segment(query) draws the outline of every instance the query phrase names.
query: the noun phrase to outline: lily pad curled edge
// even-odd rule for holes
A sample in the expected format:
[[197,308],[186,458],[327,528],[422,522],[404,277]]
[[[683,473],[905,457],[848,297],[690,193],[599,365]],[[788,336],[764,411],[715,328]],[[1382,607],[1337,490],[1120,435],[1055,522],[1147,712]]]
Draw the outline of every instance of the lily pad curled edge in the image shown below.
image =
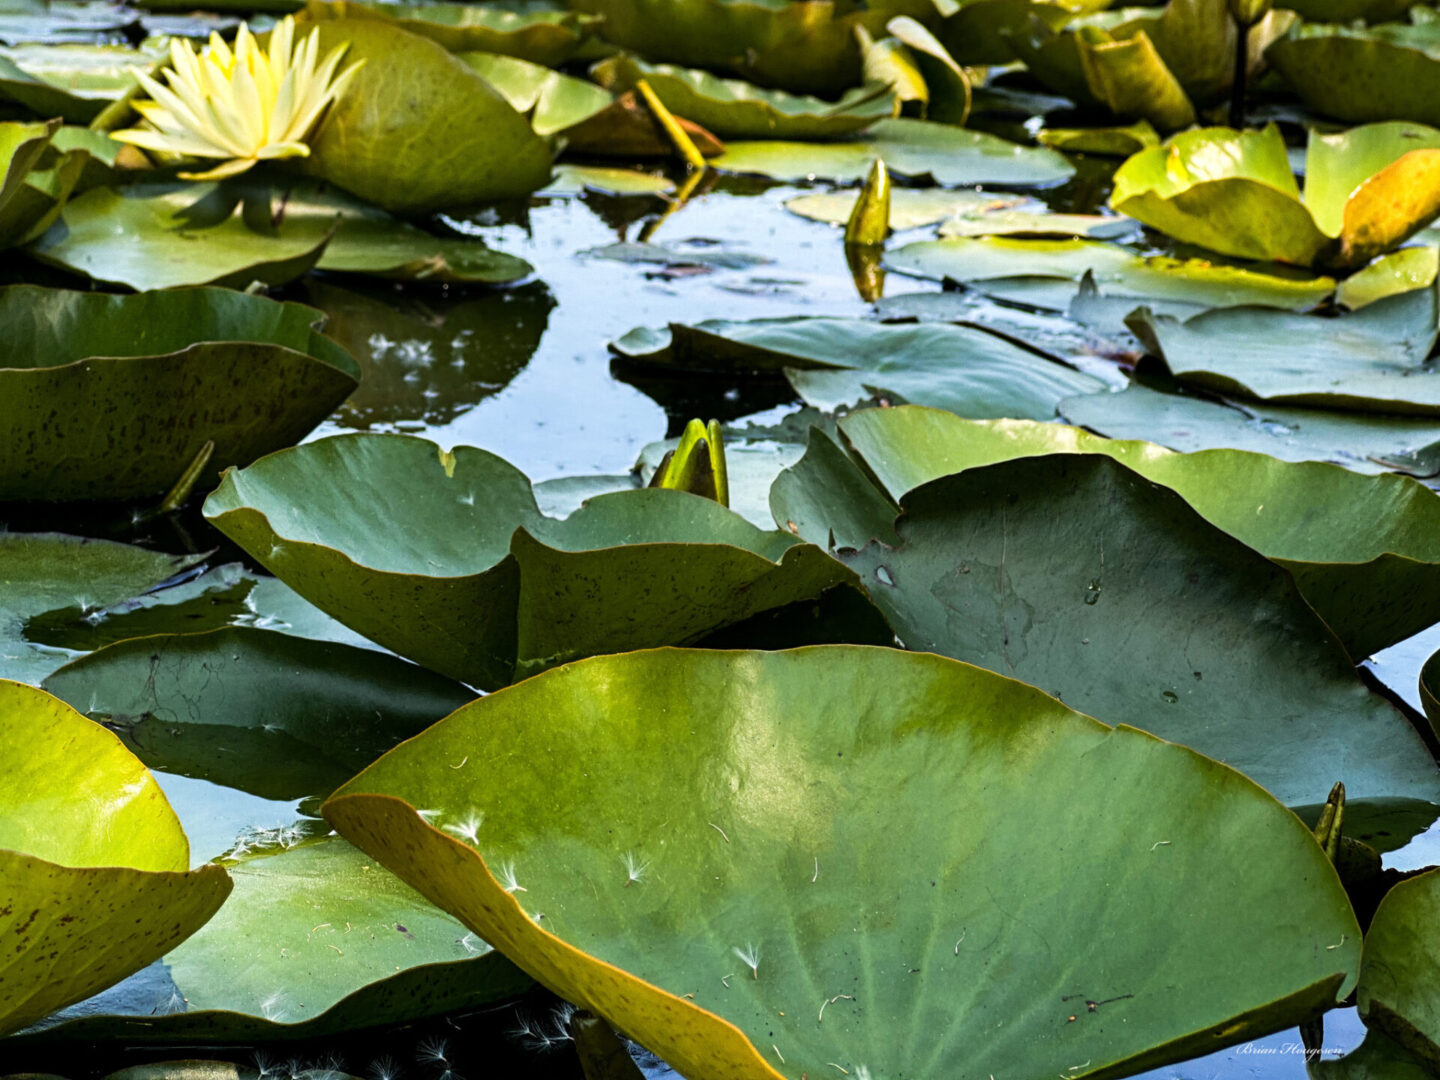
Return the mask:
[[[336,828],[510,955],[543,984],[609,1020],[695,1080],[818,1076],[829,1062],[881,1077],[963,1069],[981,1047],[987,1064],[1016,1077],[1123,1075],[1276,1030],[1331,1005],[1351,980],[1359,944],[1350,905],[1310,835],[1256,786],[1217,763],[1129,728],[1107,729],[1026,685],[939,657],[832,645],[772,654],[661,650],[586,660],[477,701],[383,759],[338,792],[323,809]],[[501,764],[534,743],[558,765],[540,785]],[[462,841],[442,828],[454,815],[485,811],[485,826]],[[1175,994],[1146,991],[1177,979],[1206,989],[1177,1014]],[[659,754],[667,761],[665,784],[648,784],[634,766]],[[1064,996],[1079,991],[1116,1022],[1093,1023]],[[895,1038],[918,1015],[934,1019],[935,1039]],[[1209,934],[1164,914],[1181,911],[1227,925]],[[943,816],[950,829],[915,832],[914,813]],[[1080,884],[1069,850],[1083,850],[1094,886]],[[1194,833],[1199,821],[1228,839],[1211,844]],[[1258,857],[1272,868],[1265,877],[1238,870]],[[462,745],[471,757],[460,771],[445,766]],[[1101,987],[1070,991],[1076,969]],[[1074,809],[1105,804],[1104,821]],[[1067,957],[1062,970],[1045,959],[1054,948]],[[433,828],[415,808],[437,809]]]

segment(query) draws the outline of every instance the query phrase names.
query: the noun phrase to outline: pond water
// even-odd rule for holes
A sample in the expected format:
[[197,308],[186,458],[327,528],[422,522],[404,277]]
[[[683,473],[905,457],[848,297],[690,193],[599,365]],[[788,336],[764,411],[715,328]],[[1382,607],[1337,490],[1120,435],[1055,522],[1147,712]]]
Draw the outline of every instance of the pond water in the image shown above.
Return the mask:
[[[788,389],[712,382],[638,387],[617,376],[606,343],[635,326],[797,314],[867,316],[873,309],[856,292],[835,228],[797,217],[782,206],[797,187],[723,179],[666,218],[660,199],[597,196],[537,200],[528,209],[445,220],[447,224],[534,264],[533,280],[506,290],[391,287],[320,275],[282,294],[322,308],[332,316],[329,331],[348,346],[366,371],[363,388],[310,437],[355,430],[419,433],[446,446],[469,444],[498,453],[539,481],[593,476],[601,486],[621,483],[647,445],[675,435],[692,415],[773,425],[799,406]],[[316,1046],[236,1048],[233,1059],[250,1064],[332,1064],[378,1078],[498,1075],[578,1076],[578,1069],[551,1015],[558,1004],[538,993],[517,1006]],[[29,627],[30,640],[59,649],[85,649],[135,633],[198,628],[226,622],[273,626],[303,618],[338,640],[360,640],[281,589],[246,587],[222,602],[226,581],[241,582],[248,559],[198,517],[198,498],[174,520],[137,522],[111,508],[86,512],[21,509],[6,524],[15,530],[47,529],[147,542],[172,551],[216,549],[211,574],[203,610],[174,603],[79,621],[62,617]],[[315,800],[267,800],[193,776],[159,775],[189,834],[197,863],[250,842],[317,829]],[[1306,1074],[1299,1033],[1293,1031],[1148,1075],[1189,1080],[1298,1080]],[[1415,707],[1418,666],[1440,645],[1440,631],[1432,630],[1377,657],[1370,666],[1379,679]],[[1088,162],[1076,180],[1045,195],[1058,208],[1091,210],[1104,198],[1104,165]],[[96,1076],[123,1063],[70,1046],[46,1060],[3,1064]],[[1326,1017],[1323,1053],[1337,1056],[1357,1046],[1364,1031],[1352,1009]],[[1400,869],[1440,861],[1440,832],[1386,858]],[[890,273],[885,294],[936,292],[939,286]],[[633,246],[641,242],[670,248],[672,263],[642,261],[656,252]],[[676,1075],[637,1050],[647,1075],[657,1079]],[[1103,374],[1114,365],[1097,357],[1091,367]],[[131,1061],[167,1055],[136,1051]]]

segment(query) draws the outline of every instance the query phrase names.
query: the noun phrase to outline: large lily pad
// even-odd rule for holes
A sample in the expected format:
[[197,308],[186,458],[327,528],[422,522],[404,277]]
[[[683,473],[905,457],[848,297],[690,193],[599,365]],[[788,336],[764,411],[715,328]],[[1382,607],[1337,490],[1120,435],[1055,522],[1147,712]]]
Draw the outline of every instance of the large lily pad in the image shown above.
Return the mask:
[[1307,24],[1293,28],[1287,36],[1270,46],[1266,57],[1309,107],[1325,115],[1351,122],[1385,121],[1399,119],[1440,126],[1440,25],[1429,22],[1421,24],[1389,23],[1368,28],[1345,25]]
[[741,322],[713,320],[690,327],[674,324],[667,330],[634,330],[611,346],[634,362],[696,368],[780,371],[806,403],[827,411],[878,397],[893,403],[927,404],[972,417],[1020,416],[1039,419],[1054,417],[1057,402],[1075,387],[1102,388],[1101,381],[980,328],[939,323],[885,324],[856,319],[798,318]]
[[941,185],[1003,184],[1009,186],[1041,186],[1059,183],[1073,174],[1075,168],[1058,152],[1043,148],[1021,146],[987,133],[914,119],[888,119],[877,122],[865,132],[862,139],[841,142],[739,141],[728,144],[724,153],[710,162],[718,171],[757,174],[784,181],[826,179],[844,183],[862,182],[878,157],[884,160],[891,172],[918,180],[929,179]]
[[932,481],[903,496],[897,546],[872,543],[859,552],[843,552],[908,647],[939,652],[1023,679],[1108,722],[1132,724],[1192,747],[1238,768],[1292,807],[1319,806],[1337,779],[1347,786],[1349,823],[1374,822],[1398,807],[1426,819],[1440,812],[1440,770],[1406,717],[1362,684],[1340,642],[1305,602],[1289,573],[1205,520],[1175,492],[1156,486],[1108,456],[1059,455],[1005,462]]
[[[1356,965],[1358,929],[1335,876],[1302,826],[1249,781],[1212,761],[1130,729],[1109,730],[1026,685],[941,658],[853,646],[768,654],[659,651],[584,661],[471,705],[358,776],[324,808],[338,829],[512,956],[543,983],[614,1023],[694,1080],[820,1076],[837,1067],[859,1076],[955,1075],[982,1052],[987,1070],[1014,1077],[1121,1075],[1280,1028],[1333,1003]],[[505,765],[515,754],[544,753],[555,765],[540,783]],[[483,810],[485,824],[462,842],[443,826]],[[916,820],[945,821],[943,829],[915,829]],[[461,749],[470,755],[464,769],[448,769]],[[433,829],[412,807],[436,810]],[[664,758],[664,774],[635,766]],[[922,1023],[930,1037],[899,1036]]]
[[1432,418],[1387,416],[1228,402],[1187,394],[1165,392],[1136,383],[1119,393],[1103,393],[1068,399],[1060,404],[1061,415],[1071,422],[1118,439],[1147,439],[1181,451],[1226,448],[1248,449],[1291,461],[1330,461],[1362,473],[1402,472],[1426,478],[1440,472],[1440,422]]
[[[1356,312],[1330,319],[1254,307],[1220,309],[1181,320],[1140,309],[1127,322],[1177,379],[1212,390],[1283,404],[1309,405],[1397,414],[1435,415],[1440,412],[1440,377],[1425,362],[1440,332],[1440,295],[1434,287],[1379,300]],[[1247,343],[1242,353],[1224,346],[1238,339]]]
[[435,42],[374,19],[343,19],[317,23],[320,53],[347,42],[346,62],[365,61],[344,97],[333,106],[313,140],[311,157],[303,159],[305,168],[384,209],[400,213],[421,213],[498,199],[522,197],[545,185],[550,177],[551,149],[518,111],[470,67]]
[[[274,454],[248,469],[230,472],[206,503],[206,516],[294,589],[336,618],[403,656],[473,685],[490,688],[581,656],[666,643],[682,644],[770,609],[812,597],[852,577],[822,551],[781,532],[763,532],[711,500],[671,490],[636,490],[597,497],[562,522],[541,515],[528,478],[496,456],[466,446],[447,452],[422,439],[352,434]],[[416,519],[428,522],[423,532],[408,528]]]
[[1440,214],[1440,131],[1415,124],[1396,122],[1366,126],[1332,136],[1311,134],[1306,163],[1306,184],[1303,202],[1291,170],[1283,137],[1274,124],[1258,132],[1237,132],[1227,128],[1192,129],[1131,157],[1117,170],[1110,205],[1178,239],[1235,257],[1354,269],[1404,240]]
[[352,1029],[394,1024],[488,1004],[525,991],[531,981],[483,941],[339,837],[332,837],[247,853],[226,863],[236,888],[217,915],[195,935],[164,957],[163,966],[147,970],[80,1006],[57,1015],[20,1045],[77,1040],[120,1040],[128,1044],[165,1043],[207,1044],[316,1037]]
[[570,59],[594,31],[600,19],[545,2],[529,0],[492,7],[457,3],[359,3],[352,0],[310,0],[306,10],[312,19],[364,18],[392,21],[405,30],[434,41],[452,53],[475,51],[507,55],[552,68]]
[[848,445],[890,498],[898,503],[909,491],[939,477],[1015,458],[1058,453],[1107,454],[1150,480],[1174,490],[1208,521],[1291,571],[1302,594],[1358,660],[1412,635],[1440,619],[1440,497],[1412,478],[1389,475],[1368,478],[1331,464],[1291,463],[1261,454],[1220,449],[1191,454],[1174,453],[1148,442],[1108,440],[1068,426],[1014,421],[972,422],[935,409],[864,410],[839,422]]
[[886,253],[885,265],[898,272],[931,279],[959,281],[995,295],[1058,310],[1067,309],[1087,271],[1108,297],[1162,300],[1213,306],[1259,304],[1295,310],[1313,306],[1335,290],[1333,278],[1247,269],[1203,260],[1140,255],[1119,245],[1091,240],[1024,240],[999,237],[955,237],[934,241],[917,241]]
[[591,74],[604,86],[617,92],[633,89],[638,80],[645,79],[668,109],[725,139],[787,139],[798,140],[834,138],[854,133],[892,114],[892,98],[888,87],[876,83],[850,89],[836,102],[759,88],[738,80],[719,78],[703,70],[650,64],[624,54],[598,64]]
[[197,777],[276,801],[323,796],[398,743],[474,698],[464,687],[393,657],[335,642],[313,641],[252,627],[231,627],[198,634],[172,634],[123,640],[70,663],[47,678],[45,689],[115,731],[148,767],[169,773]]
[[224,870],[212,864],[190,872],[188,844],[179,822],[154,779],[114,736],[43,691],[0,679],[0,706],[6,718],[0,762],[0,788],[7,810],[0,822],[0,929],[7,943],[0,965],[0,1035],[19,1030],[63,1006],[86,997],[146,965],[189,936],[215,913],[232,887]]
[[223,289],[190,289],[123,296],[12,286],[0,290],[0,324],[7,340],[8,360],[0,374],[0,499],[119,499],[162,494],[174,484],[206,441],[216,444],[201,482],[212,483],[221,470],[299,440],[352,391],[360,373],[348,353],[316,330],[320,312]]
[[496,53],[469,52],[460,54],[461,59],[504,96],[516,110],[528,117],[536,133],[542,136],[563,132],[595,116],[612,105],[612,95],[602,87],[525,60]]

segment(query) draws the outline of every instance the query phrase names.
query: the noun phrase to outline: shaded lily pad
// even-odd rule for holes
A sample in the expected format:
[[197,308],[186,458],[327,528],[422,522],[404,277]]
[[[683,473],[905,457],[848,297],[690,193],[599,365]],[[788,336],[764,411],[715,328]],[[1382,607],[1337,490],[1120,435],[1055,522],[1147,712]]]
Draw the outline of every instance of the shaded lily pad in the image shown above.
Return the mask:
[[1338,779],[1347,785],[1347,827],[1400,808],[1431,820],[1440,810],[1440,770],[1404,715],[1363,685],[1341,643],[1305,602],[1288,572],[1212,525],[1177,495],[1102,455],[1059,455],[1006,462],[931,481],[902,497],[897,546],[874,543],[839,555],[856,570],[907,646],[967,660],[1041,686],[1076,708],[1183,743],[1239,769],[1292,807],[1318,806]]
[[1058,151],[1022,146],[989,134],[921,120],[889,119],[877,122],[864,133],[864,138],[846,142],[794,142],[780,141],[732,142],[711,164],[722,172],[757,174],[784,181],[826,179],[844,183],[862,182],[877,158],[883,159],[892,173],[918,180],[930,179],[942,186],[1000,183],[1012,186],[1044,186],[1062,182],[1075,172],[1073,167]]
[[[360,774],[325,806],[337,828],[511,955],[541,982],[613,1022],[688,1076],[817,1077],[835,1064],[855,1075],[894,1076],[960,1072],[983,1044],[988,1068],[1014,1076],[1107,1075],[1158,1064],[1280,1028],[1333,1003],[1356,967],[1358,929],[1337,879],[1302,826],[1245,778],[1186,749],[1082,717],[1032,687],[941,658],[848,646],[767,654],[664,650],[584,661],[472,704]],[[501,763],[542,748],[555,764],[540,784]],[[483,810],[485,825],[462,843],[443,827]],[[932,1039],[895,1038],[920,1018],[935,1026]],[[667,762],[663,782],[634,766],[659,755]],[[916,817],[946,821],[945,829],[915,830]],[[446,768],[461,748],[470,754],[465,769]],[[1084,849],[1083,867],[1055,853]],[[411,807],[438,810],[431,828]],[[1179,981],[1205,994],[1165,993]]]
[[[351,434],[274,454],[246,470],[230,472],[206,503],[206,516],[306,599],[378,643],[443,674],[486,689],[589,654],[689,641],[772,608],[812,597],[851,576],[823,552],[785,533],[760,531],[717,503],[681,492],[653,489],[598,496],[562,522],[540,515],[528,478],[500,458],[468,446],[445,452],[424,439]],[[414,519],[429,523],[423,533],[407,529]]]
[[312,19],[367,18],[394,22],[408,32],[433,40],[450,52],[485,52],[511,56],[549,67],[557,66],[574,55],[600,22],[595,17],[539,0],[522,0],[497,6],[451,3],[360,3],[353,0],[310,0],[306,11]]
[[[890,194],[890,228],[896,231],[939,223],[941,235],[999,235],[1116,237],[1132,231],[1134,226],[1128,219],[1103,215],[1050,213],[1039,200],[1021,196],[963,190],[894,188]],[[846,223],[859,195],[851,190],[799,195],[786,201],[785,208],[804,217],[839,225]]]
[[689,328],[675,323],[667,330],[635,329],[611,346],[633,362],[691,368],[780,371],[806,403],[826,411],[880,397],[894,403],[928,404],[973,417],[1021,416],[1042,419],[1054,417],[1056,403],[1073,387],[1100,390],[1102,382],[981,329],[936,323],[883,324],[865,320],[818,318],[794,318],[745,322],[707,321]]
[[1115,438],[1150,440],[1184,452],[1227,447],[1257,451],[1290,461],[1332,461],[1360,473],[1405,472],[1424,477],[1440,474],[1440,420],[1281,407],[1268,404],[1243,404],[1157,390],[1137,383],[1119,393],[1103,393],[1067,399],[1060,404],[1060,414],[1071,422]]
[[198,634],[171,634],[120,641],[65,665],[46,679],[45,689],[115,732],[150,769],[199,778],[278,801],[323,796],[386,751],[474,698],[464,687],[393,657],[332,642],[313,641],[251,627],[231,627]]
[[601,85],[618,92],[633,89],[638,80],[645,79],[668,109],[725,139],[814,139],[835,138],[856,132],[892,114],[892,98],[887,86],[869,85],[849,89],[837,102],[759,88],[738,80],[719,78],[703,70],[665,65],[652,65],[624,54],[598,64],[591,73]]
[[0,680],[0,706],[5,716],[0,781],[7,812],[0,821],[0,929],[8,941],[0,971],[0,1035],[22,1029],[57,1009],[95,993],[153,961],[192,934],[216,912],[232,888],[225,870],[211,864],[190,872],[188,843],[177,818],[153,778],[114,736],[41,690]]
[[460,54],[460,58],[506,98],[517,111],[528,116],[537,135],[548,136],[580,124],[610,106],[613,99],[608,91],[587,81],[562,74],[541,65],[497,53],[467,52]]
[[0,290],[0,323],[8,343],[7,365],[0,371],[0,499],[122,499],[166,493],[207,440],[216,444],[200,483],[213,483],[221,470],[299,440],[353,390],[361,374],[350,355],[316,329],[321,314],[312,309],[222,289],[159,291],[124,296],[12,286]]
[[1126,127],[1073,129],[1045,128],[1038,132],[1036,138],[1042,145],[1063,151],[1125,157],[1151,146],[1158,145],[1160,140],[1152,125],[1142,120]]
[[165,956],[162,971],[145,972],[72,1010],[59,1013],[21,1044],[93,1039],[137,1044],[186,1042],[210,1044],[240,1041],[311,1038],[353,1029],[399,1023],[488,1004],[524,992],[532,981],[463,926],[342,839],[333,837],[245,853],[225,862],[236,888],[219,913],[198,933]]
[[[1440,415],[1440,376],[1426,364],[1440,330],[1440,298],[1433,287],[1378,300],[1359,311],[1331,319],[1253,307],[1223,308],[1180,320],[1141,309],[1129,318],[1129,325],[1177,379],[1212,390],[1284,404],[1421,415]],[[1247,342],[1243,353],[1223,346],[1239,338]]]
[[26,636],[26,622],[58,609],[76,608],[83,614],[105,609],[150,591],[200,562],[200,557],[168,555],[121,543],[48,533],[16,533],[0,531],[0,565],[4,566],[5,590],[0,596],[0,677],[37,682],[68,660],[70,654],[33,645]]
[[1016,421],[972,422],[933,409],[866,410],[839,421],[848,445],[890,498],[898,503],[909,491],[939,477],[1015,458],[1058,453],[1104,454],[1176,492],[1206,520],[1289,570],[1302,594],[1357,660],[1413,635],[1440,618],[1440,497],[1412,478],[1395,476],[1365,477],[1334,465],[1288,463],[1262,454],[1220,449],[1190,454],[1175,453],[1148,442],[1124,442],[1098,437],[1072,427]]
[[1395,1041],[1433,1072],[1440,1064],[1440,958],[1433,944],[1436,920],[1440,912],[1440,871],[1433,870],[1397,884],[1384,896],[1366,934],[1356,1003],[1367,1024]]
[[1351,123],[1401,119],[1440,126],[1440,26],[1430,22],[1420,24],[1388,23],[1370,28],[1314,23],[1297,26],[1268,49],[1267,58],[1310,109]]
[[370,19],[344,19],[317,23],[320,53],[347,42],[346,63],[365,61],[343,98],[333,106],[312,141],[312,156],[303,159],[303,168],[390,212],[414,214],[527,195],[550,181],[551,147],[505,99],[469,66],[436,43],[403,30],[393,24]]
[[1311,308],[1335,290],[1332,278],[1278,271],[1272,273],[1198,260],[1140,255],[1118,245],[1090,240],[1031,240],[957,237],[934,241],[918,241],[886,253],[886,267],[918,277],[959,281],[993,294],[1060,310],[1067,308],[1087,270],[1108,296],[1135,299],[1159,299],[1211,306],[1261,304],[1290,309]]

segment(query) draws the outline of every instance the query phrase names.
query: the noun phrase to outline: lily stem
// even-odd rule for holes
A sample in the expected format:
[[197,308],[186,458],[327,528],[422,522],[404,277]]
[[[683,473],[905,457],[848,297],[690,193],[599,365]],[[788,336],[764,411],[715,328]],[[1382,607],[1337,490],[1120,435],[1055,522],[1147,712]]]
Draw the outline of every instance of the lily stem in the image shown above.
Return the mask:
[[1249,52],[1248,45],[1251,27],[1235,20],[1236,32],[1236,42],[1235,63],[1229,114],[1229,126],[1240,131],[1245,125],[1245,100],[1246,96]]

